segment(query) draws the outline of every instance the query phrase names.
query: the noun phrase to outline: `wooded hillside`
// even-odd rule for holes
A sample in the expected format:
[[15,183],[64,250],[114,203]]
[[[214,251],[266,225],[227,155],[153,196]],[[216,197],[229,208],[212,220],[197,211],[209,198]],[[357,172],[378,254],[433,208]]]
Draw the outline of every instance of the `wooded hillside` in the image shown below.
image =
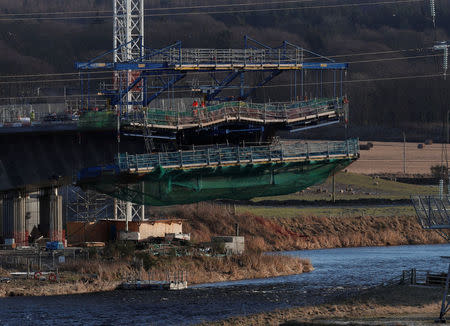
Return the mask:
[[[278,46],[284,39],[321,54],[333,57],[337,60],[351,62],[347,79],[346,92],[351,100],[351,122],[356,125],[379,125],[391,127],[401,127],[405,125],[440,122],[449,102],[449,77],[446,82],[441,78],[415,78],[372,81],[367,80],[437,74],[442,73],[442,56],[428,56],[434,54],[443,54],[429,50],[436,40],[450,40],[450,2],[441,1],[437,2],[437,29],[433,31],[428,1],[360,6],[362,2],[373,3],[374,1],[331,0],[305,1],[277,1],[273,5],[274,0],[262,0],[233,2],[237,6],[228,6],[231,2],[220,0],[159,0],[148,0],[146,4],[146,45],[153,48],[163,47],[181,39],[184,47],[242,47],[245,34],[273,46]],[[111,0],[90,0],[76,1],[54,0],[39,1],[31,0],[3,0],[0,10],[0,75],[75,72],[73,62],[89,59],[112,48],[112,37]],[[1,97],[22,96],[36,92],[37,83],[2,84],[0,92]],[[269,88],[259,95],[272,99],[286,93],[288,89]],[[45,17],[67,17],[63,19],[46,20],[32,19],[49,12],[72,12],[63,16],[55,15]],[[284,79],[274,80],[273,85],[289,82],[289,75]],[[363,53],[387,51],[387,53],[374,55],[357,55]],[[168,7],[192,7],[188,9],[160,10]],[[77,87],[77,81],[67,81],[66,86]],[[50,87],[61,88],[64,84],[53,83]],[[12,14],[37,13],[27,17]],[[346,4],[359,4],[356,6],[342,7]],[[413,55],[421,58],[411,59]]]

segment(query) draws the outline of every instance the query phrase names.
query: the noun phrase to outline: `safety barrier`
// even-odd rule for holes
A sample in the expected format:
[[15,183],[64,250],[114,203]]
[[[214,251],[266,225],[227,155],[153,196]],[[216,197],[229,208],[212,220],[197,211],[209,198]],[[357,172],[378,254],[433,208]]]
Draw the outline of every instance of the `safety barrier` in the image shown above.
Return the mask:
[[121,171],[134,172],[154,170],[157,167],[169,168],[178,167],[193,167],[215,165],[224,165],[246,163],[259,163],[268,162],[323,159],[338,157],[343,157],[356,158],[359,154],[359,143],[357,139],[349,139],[351,140],[337,142],[303,143],[282,143],[274,145],[241,147],[237,146],[229,147],[217,147],[213,146],[198,150],[170,152],[162,152],[151,154],[145,154],[129,155],[126,153],[119,154],[116,160],[116,163]]

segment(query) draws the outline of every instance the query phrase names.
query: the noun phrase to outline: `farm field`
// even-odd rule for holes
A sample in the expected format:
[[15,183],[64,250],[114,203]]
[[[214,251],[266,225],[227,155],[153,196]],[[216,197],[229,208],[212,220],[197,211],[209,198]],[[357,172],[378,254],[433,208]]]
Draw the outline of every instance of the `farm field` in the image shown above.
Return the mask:
[[[399,142],[372,142],[374,146],[369,150],[360,150],[361,158],[347,168],[348,172],[366,174],[401,173],[403,173],[403,143]],[[422,149],[417,148],[419,143],[406,143],[406,174],[430,174],[430,169],[432,165],[441,165],[442,151],[442,144],[425,145]],[[367,142],[361,142],[362,145]]]

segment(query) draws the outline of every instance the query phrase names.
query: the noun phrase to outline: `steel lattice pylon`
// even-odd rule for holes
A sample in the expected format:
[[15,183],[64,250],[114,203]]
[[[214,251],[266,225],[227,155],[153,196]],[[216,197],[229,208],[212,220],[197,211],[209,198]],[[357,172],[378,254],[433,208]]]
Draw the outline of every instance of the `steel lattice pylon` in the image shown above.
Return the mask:
[[[144,0],[113,0],[113,9],[114,13],[113,24],[113,59],[114,63],[122,63],[129,62],[134,60],[138,61],[143,55],[144,41]],[[142,106],[143,98],[143,91],[142,82],[132,85],[141,73],[130,70],[126,71],[115,71],[114,78],[115,87],[126,95],[125,103],[127,112],[131,111],[133,107]]]

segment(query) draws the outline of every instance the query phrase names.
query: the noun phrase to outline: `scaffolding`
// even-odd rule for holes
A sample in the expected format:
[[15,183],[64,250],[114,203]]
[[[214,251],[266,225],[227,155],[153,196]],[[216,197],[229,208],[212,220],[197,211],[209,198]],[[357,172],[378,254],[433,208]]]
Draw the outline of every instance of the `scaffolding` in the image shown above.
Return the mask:
[[450,229],[450,195],[444,194],[434,196],[430,195],[426,196],[410,196],[420,224],[425,230],[434,230],[447,240],[450,241],[450,233],[444,231]]
[[[338,63],[333,60],[286,41],[282,42],[281,46],[271,47],[245,35],[244,42],[246,46],[242,49],[223,49],[183,48],[180,41],[161,49],[151,49],[143,46],[143,40],[130,42],[121,44],[117,41],[113,50],[105,53],[87,62],[79,62],[75,64],[83,81],[86,72],[93,70],[115,70],[117,75],[123,72],[133,75],[131,79],[121,81],[119,86],[116,80],[111,86],[105,85],[100,93],[107,97],[112,106],[135,105],[146,107],[154,100],[165,92],[173,93],[176,87],[178,92],[182,90],[191,91],[192,85],[179,85],[180,81],[184,79],[188,73],[203,73],[210,78],[208,84],[196,87],[203,95],[206,102],[216,101],[229,101],[229,97],[218,97],[225,90],[237,90],[237,94],[233,97],[243,101],[251,98],[255,91],[265,85],[284,72],[288,71],[295,72],[292,99],[299,97],[303,98],[307,95],[305,90],[306,84],[307,71],[315,71],[314,78],[320,93],[319,97],[323,97],[323,89],[325,84],[329,84],[333,90],[333,97],[343,97],[343,78],[348,67],[348,63]],[[118,62],[116,53],[122,53],[132,44],[141,44],[140,56],[135,56],[125,61],[123,56]],[[253,79],[246,76],[255,73],[264,73],[263,77],[253,84],[249,83]],[[128,93],[137,91],[142,92],[142,98],[138,100],[130,100]],[[332,71],[332,80],[325,81],[324,71]],[[114,57],[111,63],[108,59],[111,53]],[[300,87],[299,93],[296,86]]]
[[357,158],[359,154],[359,144],[357,139],[352,139],[344,142],[306,143],[282,143],[274,145],[241,147],[239,146],[228,146],[224,147],[212,146],[206,148],[189,151],[181,151],[164,153],[129,155],[125,153],[118,155],[116,163],[120,172],[133,173],[144,173],[153,171],[159,167],[165,169],[190,168],[199,168],[207,166],[221,166],[240,165],[252,163],[283,162],[313,160],[324,160],[342,158]]

